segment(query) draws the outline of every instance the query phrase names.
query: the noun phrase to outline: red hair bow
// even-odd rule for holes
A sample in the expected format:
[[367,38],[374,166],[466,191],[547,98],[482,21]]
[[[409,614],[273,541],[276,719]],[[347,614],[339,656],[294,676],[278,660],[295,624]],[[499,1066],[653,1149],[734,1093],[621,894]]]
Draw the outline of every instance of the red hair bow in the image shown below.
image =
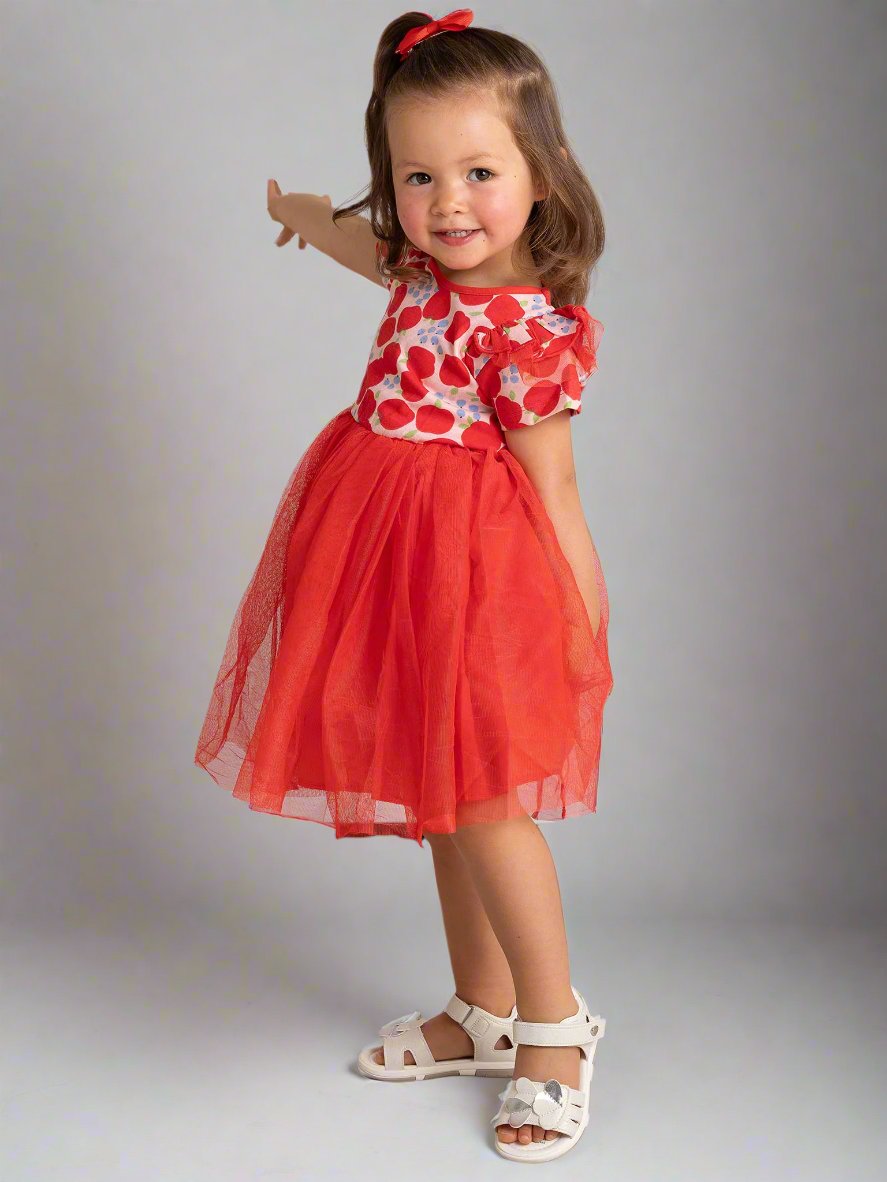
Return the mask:
[[406,34],[397,47],[397,52],[402,60],[420,42],[443,31],[461,31],[470,25],[473,19],[473,11],[466,8],[456,10],[437,20],[431,19],[429,23],[412,29]]

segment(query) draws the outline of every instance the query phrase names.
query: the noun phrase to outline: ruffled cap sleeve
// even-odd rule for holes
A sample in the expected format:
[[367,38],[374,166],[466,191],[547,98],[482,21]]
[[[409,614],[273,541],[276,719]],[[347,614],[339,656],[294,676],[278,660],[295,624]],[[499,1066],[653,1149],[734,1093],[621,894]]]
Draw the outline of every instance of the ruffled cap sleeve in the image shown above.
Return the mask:
[[582,305],[563,305],[552,310],[502,326],[478,326],[469,339],[465,352],[475,359],[488,358],[477,374],[479,386],[493,406],[504,429],[529,426],[564,409],[580,413],[582,387],[597,367],[597,350],[604,328]]

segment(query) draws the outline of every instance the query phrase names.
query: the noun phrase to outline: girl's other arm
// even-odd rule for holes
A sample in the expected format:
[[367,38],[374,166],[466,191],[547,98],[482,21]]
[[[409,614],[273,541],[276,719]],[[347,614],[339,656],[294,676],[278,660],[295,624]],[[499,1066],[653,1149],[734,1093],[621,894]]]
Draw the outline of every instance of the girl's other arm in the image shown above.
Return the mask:
[[333,223],[332,208],[328,197],[307,193],[281,193],[275,181],[268,181],[268,212],[272,218],[292,232],[288,237],[280,236],[280,246],[296,233],[303,240],[349,269],[368,278],[381,286],[385,286],[385,281],[376,271],[376,239],[367,219],[357,214]]
[[570,565],[586,607],[593,633],[596,637],[600,623],[600,599],[597,587],[593,551],[594,543],[586,521],[579,494],[572,451],[571,413],[566,409],[530,427],[504,431],[506,445],[525,471],[543,503],[554,528],[560,546]]

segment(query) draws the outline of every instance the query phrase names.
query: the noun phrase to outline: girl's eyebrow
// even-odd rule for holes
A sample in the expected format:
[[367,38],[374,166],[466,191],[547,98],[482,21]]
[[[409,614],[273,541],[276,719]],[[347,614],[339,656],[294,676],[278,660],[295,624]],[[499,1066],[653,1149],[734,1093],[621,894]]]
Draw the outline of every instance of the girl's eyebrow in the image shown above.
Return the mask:
[[[457,163],[464,164],[479,159],[501,160],[501,158],[492,153],[482,152],[464,158]],[[413,161],[402,161],[397,164],[397,168],[406,167],[418,167],[422,168],[426,167],[423,162]]]

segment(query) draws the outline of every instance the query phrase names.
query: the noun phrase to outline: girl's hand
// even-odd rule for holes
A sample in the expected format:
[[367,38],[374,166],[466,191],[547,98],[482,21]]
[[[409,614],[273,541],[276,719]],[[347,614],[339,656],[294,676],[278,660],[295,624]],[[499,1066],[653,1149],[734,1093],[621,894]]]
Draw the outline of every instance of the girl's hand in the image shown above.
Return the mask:
[[[267,206],[270,218],[284,226],[276,240],[276,245],[279,247],[284,245],[296,236],[296,232],[286,226],[281,215],[286,196],[282,194],[276,180],[269,179],[267,186]],[[298,239],[298,248],[303,250],[308,244],[299,234]],[[324,194],[323,196],[328,205],[332,205],[329,195]]]

